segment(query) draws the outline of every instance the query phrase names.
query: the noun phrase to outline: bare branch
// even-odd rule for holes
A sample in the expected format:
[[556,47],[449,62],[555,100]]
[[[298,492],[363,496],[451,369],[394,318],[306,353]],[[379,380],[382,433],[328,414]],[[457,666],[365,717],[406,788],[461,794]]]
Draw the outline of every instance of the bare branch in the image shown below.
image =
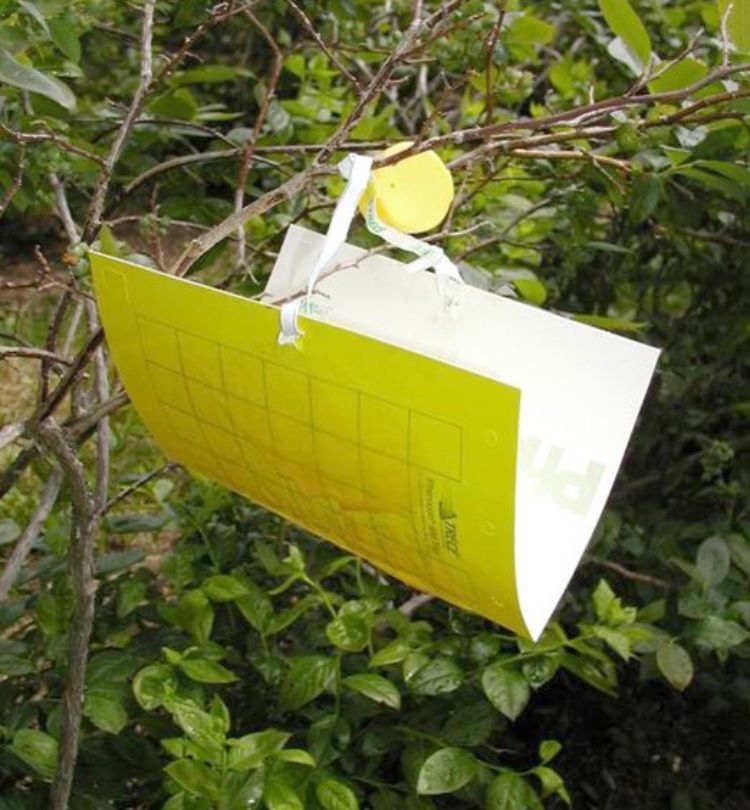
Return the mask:
[[26,147],[24,141],[18,140],[16,143],[16,168],[14,176],[3,197],[0,201],[0,217],[2,216],[17,192],[20,188],[23,180],[23,175],[25,164],[25,153]]
[[0,346],[0,360],[11,357],[30,358],[47,360],[66,365],[71,365],[71,361],[66,358],[48,350],[34,347],[10,346]]
[[55,467],[47,480],[36,508],[27,526],[17,541],[0,577],[0,603],[6,600],[10,591],[14,584],[20,569],[23,565],[31,549],[56,502],[63,479],[63,473],[61,467]]
[[94,192],[89,207],[83,229],[83,240],[88,243],[92,241],[100,226],[106,196],[114,169],[121,155],[132,126],[138,118],[150,88],[153,76],[153,65],[152,44],[154,9],[156,0],[145,0],[142,25],[140,79],[138,87],[132,99],[128,111],[123,120],[97,179]]
[[86,481],[83,465],[60,428],[52,422],[40,422],[35,432],[40,442],[57,460],[69,483],[72,503],[72,524],[68,560],[69,570],[74,596],[74,610],[69,636],[68,669],[66,674],[62,705],[62,720],[58,761],[50,795],[50,810],[67,810],[78,752],[79,735],[83,707],[88,650],[93,623],[96,586],[94,576],[94,546],[97,523]]
[[293,0],[287,0],[287,3],[321,50],[352,86],[358,94],[363,92],[363,88],[358,78],[352,73],[338,56],[326,44],[322,37],[317,31],[309,18],[302,8]]
[[113,507],[127,498],[139,489],[159,475],[163,475],[179,466],[176,462],[170,462],[162,466],[143,475],[107,502],[104,507],[99,513],[103,514],[110,511]]
[[[256,145],[269,110],[282,70],[284,55],[271,35],[263,24],[249,9],[245,9],[245,14],[252,23],[259,31],[270,47],[274,54],[274,60],[265,94],[250,135],[245,146],[238,176],[235,194],[235,212],[240,212],[244,206],[247,179],[252,162],[255,155]],[[239,269],[245,266],[246,246],[244,224],[237,229],[236,256],[236,264]]]

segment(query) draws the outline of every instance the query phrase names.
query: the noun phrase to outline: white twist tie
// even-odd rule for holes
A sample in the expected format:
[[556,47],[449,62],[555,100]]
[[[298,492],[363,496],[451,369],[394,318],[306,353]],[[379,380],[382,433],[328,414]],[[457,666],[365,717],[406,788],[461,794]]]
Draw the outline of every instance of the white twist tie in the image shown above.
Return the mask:
[[[372,161],[371,157],[349,154],[338,166],[338,170],[347,181],[345,188],[337,203],[320,253],[309,277],[305,299],[305,309],[310,312],[312,294],[322,272],[326,268],[345,241],[352,221],[356,213],[358,203],[365,191],[369,180]],[[297,324],[297,317],[301,309],[301,300],[297,300],[281,306],[281,330],[278,341],[281,345],[295,344],[302,333]]]

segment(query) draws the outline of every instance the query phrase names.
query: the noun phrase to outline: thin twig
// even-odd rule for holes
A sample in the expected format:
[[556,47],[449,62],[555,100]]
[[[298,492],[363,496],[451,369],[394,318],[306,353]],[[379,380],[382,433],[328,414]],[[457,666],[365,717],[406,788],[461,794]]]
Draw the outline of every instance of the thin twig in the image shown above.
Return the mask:
[[[259,31],[273,52],[274,58],[267,87],[252,129],[244,148],[236,185],[235,196],[235,212],[241,211],[244,206],[247,181],[251,165],[255,156],[257,141],[267,117],[271,103],[274,97],[284,61],[284,55],[264,24],[249,10],[245,8],[245,15]],[[246,243],[244,224],[237,229],[236,238],[236,268],[244,268],[246,260]]]
[[71,365],[71,361],[66,358],[48,350],[34,347],[12,346],[0,346],[0,361],[10,357],[29,358],[47,360],[66,365]]
[[153,62],[152,45],[154,10],[156,0],[145,0],[141,35],[140,80],[127,113],[122,122],[96,181],[94,193],[90,202],[83,229],[83,241],[90,243],[99,229],[106,196],[115,166],[119,160],[132,127],[139,116],[150,88],[153,77]]
[[294,0],[286,0],[287,3],[297,17],[323,53],[328,57],[329,61],[333,64],[352,86],[357,94],[363,93],[363,88],[359,80],[347,67],[334,51],[329,48],[304,11]]
[[626,579],[651,585],[665,590],[672,588],[671,584],[663,579],[631,570],[620,564],[609,560],[605,560],[600,558],[592,557],[591,561],[597,565],[616,573]]
[[63,479],[63,473],[61,467],[55,467],[47,480],[36,508],[25,529],[17,541],[0,577],[0,603],[6,600],[19,572],[50,513],[56,503]]
[[3,197],[0,201],[0,218],[3,214],[22,185],[25,162],[25,154],[26,148],[25,144],[21,139],[16,142],[16,168],[14,176]]
[[102,515],[108,512],[114,507],[156,477],[164,474],[174,469],[179,466],[176,462],[170,462],[139,477],[136,481],[124,488],[121,492],[114,496],[105,504],[103,509],[99,510],[99,514]]

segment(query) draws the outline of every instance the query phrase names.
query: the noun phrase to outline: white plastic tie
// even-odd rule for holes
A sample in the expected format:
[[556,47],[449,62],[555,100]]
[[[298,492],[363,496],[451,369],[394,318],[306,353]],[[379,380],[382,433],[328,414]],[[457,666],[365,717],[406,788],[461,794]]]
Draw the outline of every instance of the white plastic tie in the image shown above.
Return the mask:
[[[278,339],[279,345],[295,345],[303,333],[298,324],[299,312],[312,312],[312,296],[319,278],[346,240],[353,219],[357,211],[358,204],[367,187],[371,172],[372,158],[351,153],[338,164],[339,173],[348,181],[337,203],[320,252],[309,277],[305,296],[286,303],[280,309],[280,332]],[[438,290],[446,310],[451,314],[459,302],[457,291],[464,284],[457,267],[448,258],[440,247],[427,243],[383,223],[377,215],[374,200],[370,200],[365,218],[367,228],[372,233],[397,248],[415,254],[418,258],[406,265],[406,270],[411,273],[434,268]]]
[[[338,166],[339,172],[347,181],[345,188],[336,205],[321,251],[309,276],[305,299],[306,309],[310,310],[312,294],[322,272],[326,268],[345,241],[359,202],[366,189],[369,180],[372,161],[371,157],[349,154]],[[279,345],[295,345],[302,333],[297,322],[302,302],[301,298],[281,306]]]
[[442,248],[423,241],[389,226],[378,217],[374,200],[370,200],[367,211],[366,224],[369,231],[395,247],[415,254],[419,257],[405,266],[406,271],[412,273],[433,268],[435,272],[437,286],[445,309],[450,312],[459,304],[458,291],[464,282],[456,265],[447,257]]

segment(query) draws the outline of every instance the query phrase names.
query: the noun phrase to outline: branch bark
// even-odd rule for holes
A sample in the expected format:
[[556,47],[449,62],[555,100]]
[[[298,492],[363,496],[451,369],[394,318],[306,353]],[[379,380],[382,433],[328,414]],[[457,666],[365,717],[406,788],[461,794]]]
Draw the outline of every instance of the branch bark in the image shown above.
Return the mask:
[[35,432],[39,441],[57,460],[69,483],[72,503],[72,523],[68,562],[74,597],[74,610],[69,637],[68,665],[62,704],[62,724],[57,767],[50,794],[50,810],[67,810],[72,788],[75,766],[77,760],[81,720],[85,693],[85,682],[89,644],[92,630],[95,603],[94,552],[95,537],[98,523],[85,477],[84,467],[63,431],[51,420],[39,424]]
[[140,114],[151,85],[153,77],[153,62],[152,45],[154,10],[156,0],[146,0],[144,7],[141,38],[141,57],[139,85],[134,95],[127,113],[120,126],[95,184],[95,190],[89,205],[82,233],[83,242],[91,243],[101,225],[101,219],[107,193],[115,166],[119,160],[131,129]]

